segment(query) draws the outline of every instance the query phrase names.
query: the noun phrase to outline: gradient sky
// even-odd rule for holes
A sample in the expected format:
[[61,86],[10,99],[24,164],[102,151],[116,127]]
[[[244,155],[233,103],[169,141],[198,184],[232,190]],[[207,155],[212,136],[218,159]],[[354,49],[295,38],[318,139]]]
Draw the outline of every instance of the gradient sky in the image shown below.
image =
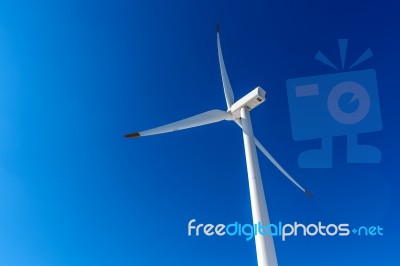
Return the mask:
[[[226,66],[237,100],[259,84],[268,92],[269,100],[252,112],[254,133],[285,168],[316,196],[312,201],[289,182],[259,152],[259,157],[271,222],[346,223],[356,226],[381,225],[384,229],[384,237],[293,237],[284,242],[276,237],[275,244],[279,265],[400,265],[398,249],[400,184],[398,167],[399,135],[399,103],[400,26],[399,6],[389,1],[246,1],[240,3],[225,1],[87,1],[1,1],[0,10],[0,265],[195,265],[256,265],[255,243],[239,237],[187,237],[187,222],[194,218],[203,223],[252,223],[242,135],[240,129],[227,122],[165,135],[132,140],[123,139],[124,134],[157,126],[216,108],[226,109],[217,57],[215,26],[219,22]],[[375,56],[358,66],[357,70],[374,68],[377,73],[383,127],[382,131],[360,135],[360,142],[377,146],[382,151],[382,162],[378,164],[346,164],[345,137],[334,138],[334,167],[330,169],[300,169],[297,164],[298,153],[318,145],[318,141],[295,142],[292,138],[286,89],[286,79],[337,72],[313,59],[319,48],[335,63],[340,64],[337,38],[349,38],[348,61],[353,62],[366,48],[371,48]]]

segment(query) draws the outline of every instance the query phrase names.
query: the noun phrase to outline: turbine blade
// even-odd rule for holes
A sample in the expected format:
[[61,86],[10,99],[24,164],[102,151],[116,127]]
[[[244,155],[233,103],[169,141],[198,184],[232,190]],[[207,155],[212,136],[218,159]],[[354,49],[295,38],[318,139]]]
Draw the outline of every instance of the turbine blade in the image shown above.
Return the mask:
[[132,138],[136,137],[153,135],[166,133],[190,128],[218,122],[224,120],[232,120],[232,114],[221,110],[211,110],[206,112],[205,112],[185,119],[165,125],[155,128],[139,132],[128,134],[125,135],[125,138]]
[[256,145],[260,150],[271,162],[274,166],[294,184],[300,189],[308,196],[313,199],[313,195],[299,184],[294,178],[289,175],[286,171],[274,158],[259,141],[255,137],[255,143]]
[[[286,171],[275,159],[268,151],[258,140],[255,136],[254,138],[255,142],[255,144],[260,150],[267,158],[269,160],[270,160],[273,165],[284,175],[294,184],[300,189],[308,196],[311,198],[315,197],[308,191],[304,188],[290,175],[286,172]],[[242,128],[241,122],[239,120],[235,120],[235,121],[238,125],[238,126]]]
[[218,24],[217,26],[217,39],[218,55],[220,68],[222,79],[225,97],[228,110],[234,102],[234,96],[227,73],[224,62],[223,57],[222,51],[220,43],[219,28]]

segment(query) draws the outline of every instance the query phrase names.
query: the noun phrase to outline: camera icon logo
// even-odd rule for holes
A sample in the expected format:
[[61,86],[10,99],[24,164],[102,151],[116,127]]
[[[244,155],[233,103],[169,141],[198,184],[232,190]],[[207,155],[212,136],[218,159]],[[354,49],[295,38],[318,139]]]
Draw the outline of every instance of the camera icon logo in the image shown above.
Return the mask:
[[[344,124],[355,124],[361,121],[365,118],[368,113],[370,109],[370,100],[369,95],[366,89],[358,83],[350,81],[346,81],[340,83],[334,87],[331,91],[328,96],[328,108],[329,112],[334,119],[338,122]],[[340,98],[347,93],[353,95],[350,104],[355,100],[359,100],[358,108],[352,112],[348,113],[342,110],[339,103]]]
[[[348,71],[373,55],[371,50],[367,49],[354,64],[344,71],[347,40],[340,39],[339,45],[342,62],[342,72],[330,74],[290,79],[286,82],[293,140],[298,141],[316,139],[321,139],[321,149],[305,151],[299,155],[298,162],[300,168],[332,168],[332,137],[347,135],[347,163],[380,163],[381,159],[380,150],[374,146],[357,144],[358,134],[379,131],[382,127],[378,90],[375,69],[370,69],[354,71]],[[325,55],[319,51],[314,58],[335,69],[339,70]]]

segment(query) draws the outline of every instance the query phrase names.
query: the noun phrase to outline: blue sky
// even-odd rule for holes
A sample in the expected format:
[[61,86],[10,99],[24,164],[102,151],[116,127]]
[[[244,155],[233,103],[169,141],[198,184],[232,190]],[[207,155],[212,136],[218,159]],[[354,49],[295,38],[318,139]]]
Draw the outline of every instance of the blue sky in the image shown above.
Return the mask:
[[[256,265],[255,244],[238,237],[187,237],[187,222],[194,218],[203,223],[252,223],[242,135],[234,124],[226,122],[171,134],[132,140],[123,139],[124,134],[157,126],[215,108],[226,109],[218,64],[215,28],[217,21],[221,27],[221,40],[228,73],[237,99],[260,84],[267,92],[269,99],[252,113],[254,131],[259,139],[292,175],[316,196],[312,201],[289,182],[259,153],[259,157],[271,222],[349,223],[355,226],[381,225],[384,229],[383,237],[312,238],[302,237],[274,241],[280,265],[398,265],[399,175],[398,166],[398,115],[400,44],[398,6],[389,2],[363,1],[249,1],[238,3],[227,1],[203,1],[195,3],[184,1],[34,1],[2,1],[0,8],[0,265]],[[338,65],[340,61],[337,44],[339,38],[349,38],[348,60],[353,61],[368,47],[375,55],[356,69],[375,69],[377,74],[383,131],[360,135],[360,142],[377,146],[382,151],[382,162],[378,164],[346,164],[345,137],[335,137],[333,169],[300,169],[296,161],[300,152],[318,146],[318,141],[295,142],[292,137],[286,88],[286,79],[337,72],[313,59],[316,51],[321,50]]]

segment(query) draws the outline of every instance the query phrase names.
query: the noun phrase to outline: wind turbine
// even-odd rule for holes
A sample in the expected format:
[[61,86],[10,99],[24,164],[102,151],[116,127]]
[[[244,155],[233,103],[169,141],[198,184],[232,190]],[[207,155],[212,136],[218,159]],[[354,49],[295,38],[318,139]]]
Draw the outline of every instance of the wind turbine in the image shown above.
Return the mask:
[[[219,28],[217,24],[217,43],[219,62],[225,96],[227,107],[227,111],[218,110],[214,109],[188,118],[152,129],[125,135],[126,138],[132,138],[166,133],[201,126],[226,120],[235,122],[238,126],[242,128],[248,176],[251,204],[253,223],[256,224],[260,223],[265,226],[270,224],[268,212],[263,187],[256,149],[257,146],[260,150],[272,163],[284,175],[307,195],[312,198],[313,196],[289,175],[284,169],[272,156],[258,140],[254,137],[250,113],[250,111],[265,101],[266,97],[266,93],[261,87],[257,87],[246,95],[235,102],[233,93],[225,67],[220,43]],[[273,266],[277,265],[276,253],[272,236],[268,234],[263,235],[257,234],[255,238],[258,266]]]

